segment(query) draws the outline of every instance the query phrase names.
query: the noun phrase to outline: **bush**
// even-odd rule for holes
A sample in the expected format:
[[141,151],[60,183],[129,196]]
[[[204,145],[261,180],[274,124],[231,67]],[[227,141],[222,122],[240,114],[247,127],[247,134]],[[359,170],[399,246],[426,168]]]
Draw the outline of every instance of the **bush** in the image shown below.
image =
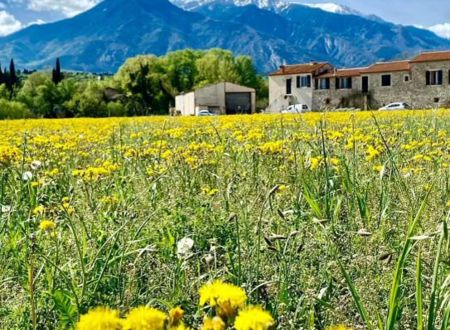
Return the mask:
[[0,99],[0,119],[18,119],[29,118],[33,117],[32,113],[31,112],[27,107],[26,105],[20,102],[14,101],[9,101],[4,99]]
[[122,117],[127,116],[127,111],[123,104],[119,102],[112,102],[107,104],[108,116],[111,117]]

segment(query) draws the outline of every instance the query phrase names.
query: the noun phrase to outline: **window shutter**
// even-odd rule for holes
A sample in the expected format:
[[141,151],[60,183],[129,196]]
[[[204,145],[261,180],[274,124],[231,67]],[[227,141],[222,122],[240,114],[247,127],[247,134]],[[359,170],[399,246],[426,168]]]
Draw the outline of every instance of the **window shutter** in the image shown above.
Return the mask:
[[326,89],[330,89],[330,78],[327,78],[326,81]]
[[351,89],[352,89],[352,79],[350,76],[348,79],[348,88]]
[[300,88],[301,86],[301,77],[299,76],[296,77],[297,84],[297,88]]
[[438,85],[442,85],[443,81],[443,71],[441,70],[439,71],[438,72]]
[[426,71],[426,85],[430,85],[430,71]]
[[319,85],[319,83],[318,79],[316,79],[314,80],[315,84],[315,89],[318,89]]
[[311,77],[309,74],[307,77],[307,87],[311,87]]
[[336,89],[340,89],[340,80],[341,79],[337,78],[335,80],[335,87]]

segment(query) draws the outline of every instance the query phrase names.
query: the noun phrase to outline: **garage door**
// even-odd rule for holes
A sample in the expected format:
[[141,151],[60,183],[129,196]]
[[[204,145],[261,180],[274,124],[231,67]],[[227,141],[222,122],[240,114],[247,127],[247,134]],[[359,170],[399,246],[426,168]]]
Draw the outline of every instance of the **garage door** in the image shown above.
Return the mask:
[[240,114],[242,113],[246,114],[250,114],[252,106],[251,105],[251,93],[226,93],[226,113],[229,114]]

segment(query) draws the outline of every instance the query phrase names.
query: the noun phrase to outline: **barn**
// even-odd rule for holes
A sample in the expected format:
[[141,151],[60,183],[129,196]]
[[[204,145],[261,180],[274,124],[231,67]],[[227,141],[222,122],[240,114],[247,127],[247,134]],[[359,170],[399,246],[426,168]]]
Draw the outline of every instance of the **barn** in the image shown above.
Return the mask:
[[255,89],[227,82],[218,83],[206,86],[187,93],[176,96],[175,104],[175,108],[178,113],[182,115],[188,115],[195,116],[201,110],[208,110],[213,113],[220,115],[245,114],[250,114],[255,113],[256,107],[256,93]]

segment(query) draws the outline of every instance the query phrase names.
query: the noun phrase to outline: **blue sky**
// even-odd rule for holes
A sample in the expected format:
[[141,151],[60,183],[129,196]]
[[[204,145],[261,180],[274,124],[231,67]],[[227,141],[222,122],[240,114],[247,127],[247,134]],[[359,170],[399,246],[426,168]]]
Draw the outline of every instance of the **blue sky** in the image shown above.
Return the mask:
[[[419,25],[428,28],[433,26],[432,30],[444,36],[450,38],[450,4],[449,0],[338,0],[334,2],[350,7],[365,14],[374,14],[386,20],[396,23],[407,25]],[[17,30],[35,22],[48,22],[61,19],[72,16],[91,7],[101,0],[0,0],[0,35],[4,35]],[[290,0],[292,1],[308,3],[320,3],[334,1],[332,0],[325,1],[307,0]]]
[[450,23],[450,0],[357,0],[317,1],[311,0],[305,1],[296,0],[296,2],[307,2],[311,3],[334,2],[347,6],[366,14],[374,14],[381,17],[386,20],[407,25],[417,25],[430,26],[445,23]]

